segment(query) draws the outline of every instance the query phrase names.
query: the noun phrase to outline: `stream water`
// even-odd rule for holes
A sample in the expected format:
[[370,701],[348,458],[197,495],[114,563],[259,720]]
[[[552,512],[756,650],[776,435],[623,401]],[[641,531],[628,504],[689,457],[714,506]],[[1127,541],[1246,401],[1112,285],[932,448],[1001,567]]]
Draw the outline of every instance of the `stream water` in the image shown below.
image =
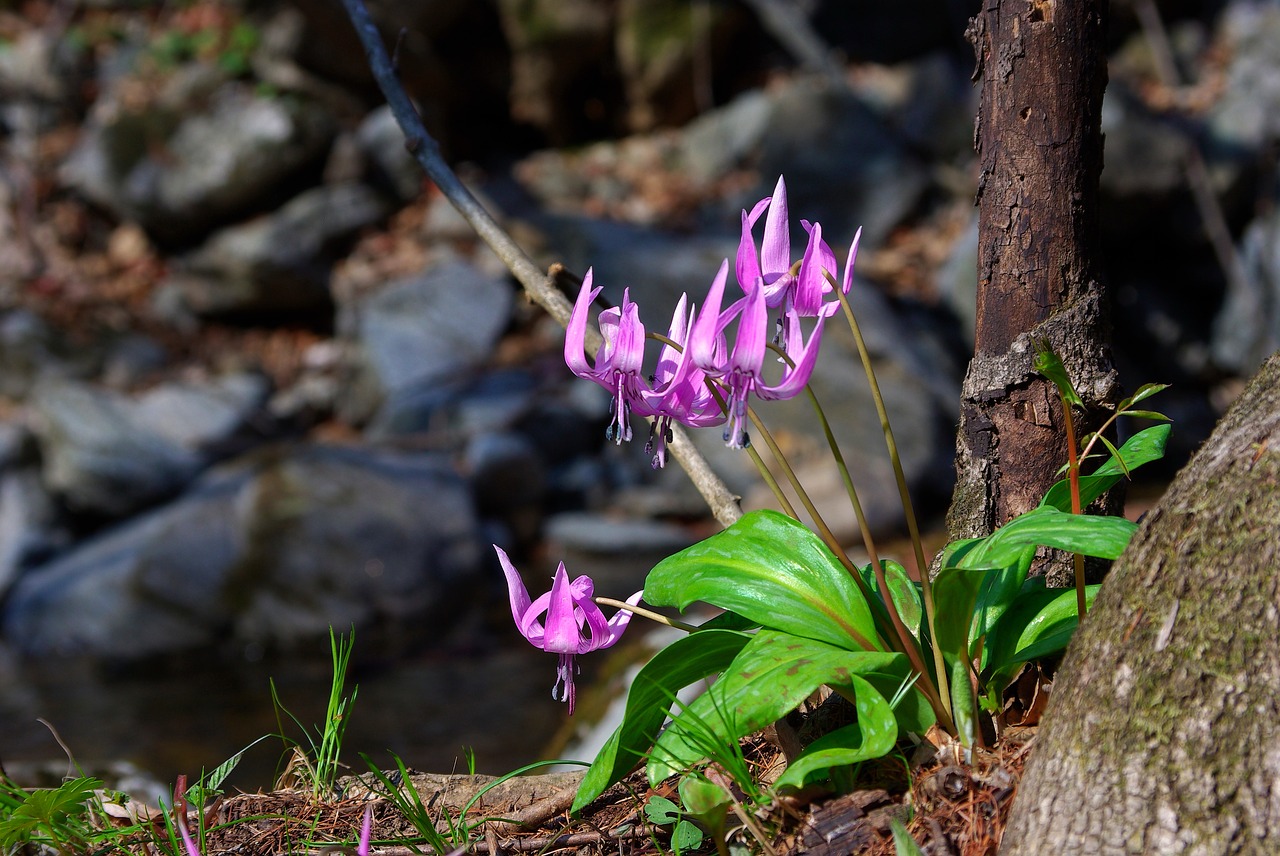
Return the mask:
[[[38,761],[65,768],[65,755],[39,717],[50,722],[87,772],[110,761],[129,761],[164,785],[184,772],[192,781],[261,736],[283,733],[270,694],[272,680],[282,704],[309,729],[323,722],[329,693],[331,668],[329,659],[284,659],[229,663],[192,660],[143,667],[109,668],[87,661],[20,662],[0,652],[0,758],[13,770]],[[358,694],[349,716],[342,760],[358,773],[367,769],[358,753],[367,753],[382,767],[393,766],[392,751],[410,767],[433,772],[466,771],[465,746],[474,750],[478,772],[500,774],[545,756],[544,749],[566,720],[564,707],[549,698],[555,670],[554,660],[526,645],[477,653],[433,651],[387,663],[352,663],[346,691],[358,684]],[[270,788],[286,754],[283,741],[273,736],[247,751],[227,785],[250,791]],[[293,740],[304,741],[300,727],[283,714],[283,732]]]

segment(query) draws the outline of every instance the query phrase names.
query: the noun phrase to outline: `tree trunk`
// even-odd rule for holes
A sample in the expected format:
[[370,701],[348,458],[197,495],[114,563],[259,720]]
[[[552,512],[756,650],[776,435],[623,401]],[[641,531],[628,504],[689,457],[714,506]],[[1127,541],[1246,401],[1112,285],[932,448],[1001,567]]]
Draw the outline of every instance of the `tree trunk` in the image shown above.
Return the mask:
[[1280,353],[1268,361],[1192,460],[1179,474],[1112,571],[1065,657],[1006,833],[1001,853],[1208,854],[1280,853]]
[[947,522],[951,537],[979,537],[1038,504],[1067,457],[1061,405],[1053,385],[1033,371],[1036,341],[1047,341],[1063,360],[1087,408],[1081,432],[1097,427],[1099,407],[1116,402],[1119,395],[1109,351],[1110,325],[1105,292],[1095,273],[1098,239],[1098,185],[1102,164],[1101,105],[1106,82],[1105,30],[1106,0],[988,0],[967,33],[975,46],[983,90],[974,141],[981,160],[976,348],[963,386],[956,461],[958,480]]

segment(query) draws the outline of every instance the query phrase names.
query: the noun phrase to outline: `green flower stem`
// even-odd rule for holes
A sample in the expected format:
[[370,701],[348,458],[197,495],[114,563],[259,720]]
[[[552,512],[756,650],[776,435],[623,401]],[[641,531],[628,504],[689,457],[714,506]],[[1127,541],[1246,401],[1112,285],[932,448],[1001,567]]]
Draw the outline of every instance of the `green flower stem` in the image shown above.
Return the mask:
[[[818,534],[829,549],[848,570],[864,596],[868,598],[872,596],[853,564],[825,522],[797,477],[776,441],[753,408],[748,405],[747,412],[755,430],[769,448],[781,469],[812,519]],[[857,638],[859,634],[853,633],[857,641],[868,650],[892,646],[887,645],[887,638],[881,633],[880,646],[874,646],[868,640]],[[795,514],[791,513],[794,519],[799,519]]]
[[[748,446],[746,450],[756,467],[762,479],[769,488],[785,513],[794,519],[799,520],[799,516],[794,507],[755,448]],[[719,388],[711,379],[707,379],[706,383],[722,412],[727,413],[728,408]]]
[[935,624],[936,613],[928,565],[925,559],[922,541],[893,432],[865,342],[847,296],[839,284],[831,280],[852,333],[866,375],[881,424],[914,551],[922,587],[922,595],[932,644],[934,664],[941,696],[950,712],[945,662],[938,640]]
[[[827,546],[849,572],[866,598],[872,597],[855,566],[831,531],[792,469],[772,435],[752,408],[748,406],[748,415],[755,429],[768,446],[812,519],[819,535]],[[885,642],[892,637],[898,644],[889,646],[906,655],[920,676],[919,686],[929,699],[940,719],[944,719],[941,699],[921,659],[919,650],[897,611],[889,591],[883,568],[877,557],[872,555],[872,563],[895,633],[882,635]]]
[[663,615],[643,607],[632,605],[620,600],[603,596],[594,596],[593,601],[602,606],[611,606],[649,619],[657,623],[685,631],[687,633],[698,631],[698,627]]

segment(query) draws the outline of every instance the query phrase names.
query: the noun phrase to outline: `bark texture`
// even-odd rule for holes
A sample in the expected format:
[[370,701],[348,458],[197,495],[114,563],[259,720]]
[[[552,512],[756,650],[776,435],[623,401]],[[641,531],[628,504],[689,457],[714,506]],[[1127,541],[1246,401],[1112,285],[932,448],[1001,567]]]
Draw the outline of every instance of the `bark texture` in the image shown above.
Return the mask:
[[1173,482],[1113,569],[1065,658],[1007,829],[1001,854],[1280,854],[1280,353],[1266,363],[1199,452]]
[[1101,103],[1106,83],[1105,30],[1106,0],[988,0],[970,27],[983,89],[974,142],[981,160],[976,348],[963,387],[957,447],[957,485],[947,523],[952,537],[979,537],[1038,504],[1067,457],[1061,407],[1054,387],[1033,370],[1036,340],[1046,340],[1062,358],[1087,407],[1080,433],[1094,429],[1101,420],[1090,416],[1119,398],[1109,350],[1110,326],[1106,293],[1095,272],[1098,240],[1098,183],[1102,165]]

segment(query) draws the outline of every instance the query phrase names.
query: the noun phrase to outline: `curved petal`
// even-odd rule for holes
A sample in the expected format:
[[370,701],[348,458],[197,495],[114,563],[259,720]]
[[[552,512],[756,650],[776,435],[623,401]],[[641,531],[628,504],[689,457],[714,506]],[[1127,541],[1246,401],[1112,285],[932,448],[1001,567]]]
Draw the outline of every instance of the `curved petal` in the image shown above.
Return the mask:
[[630,300],[628,288],[624,293],[624,299],[610,365],[613,370],[630,374],[638,373],[642,370],[645,329],[639,318],[638,305]]
[[530,596],[521,576],[510,560],[506,552],[496,545],[493,545],[505,575],[506,579],[513,618],[518,627],[531,605]]
[[758,251],[753,234],[754,225],[771,200],[768,196],[758,202],[749,213],[743,209],[741,217],[741,234],[739,247],[735,262],[735,271],[740,285],[744,291],[751,287],[761,276]]
[[593,269],[588,269],[581,289],[572,311],[566,332],[564,354],[566,364],[574,374],[585,379],[597,380],[595,372],[587,362],[585,355],[585,335],[590,305],[602,289],[592,287]]
[[853,272],[862,230],[859,226],[852,242],[848,255],[842,278],[841,284],[842,292],[847,295],[851,289]]
[[826,278],[824,271],[830,272],[834,278],[837,268],[833,252],[822,239],[822,231],[820,223],[814,222],[809,230],[809,239],[797,279],[793,305],[798,315],[804,317],[812,317],[817,315],[821,307],[824,294],[832,290]]
[[712,376],[717,376],[724,371],[724,365],[717,365],[720,355],[716,346],[722,326],[720,322],[724,288],[727,278],[728,262],[726,258],[722,263],[709,291],[702,308],[693,324],[686,347],[695,365]]
[[829,313],[821,311],[816,325],[808,341],[799,355],[792,357],[796,360],[794,368],[789,367],[777,385],[770,386],[758,381],[754,390],[758,397],[768,400],[789,399],[801,391],[808,382],[814,368],[819,350],[823,325]]

